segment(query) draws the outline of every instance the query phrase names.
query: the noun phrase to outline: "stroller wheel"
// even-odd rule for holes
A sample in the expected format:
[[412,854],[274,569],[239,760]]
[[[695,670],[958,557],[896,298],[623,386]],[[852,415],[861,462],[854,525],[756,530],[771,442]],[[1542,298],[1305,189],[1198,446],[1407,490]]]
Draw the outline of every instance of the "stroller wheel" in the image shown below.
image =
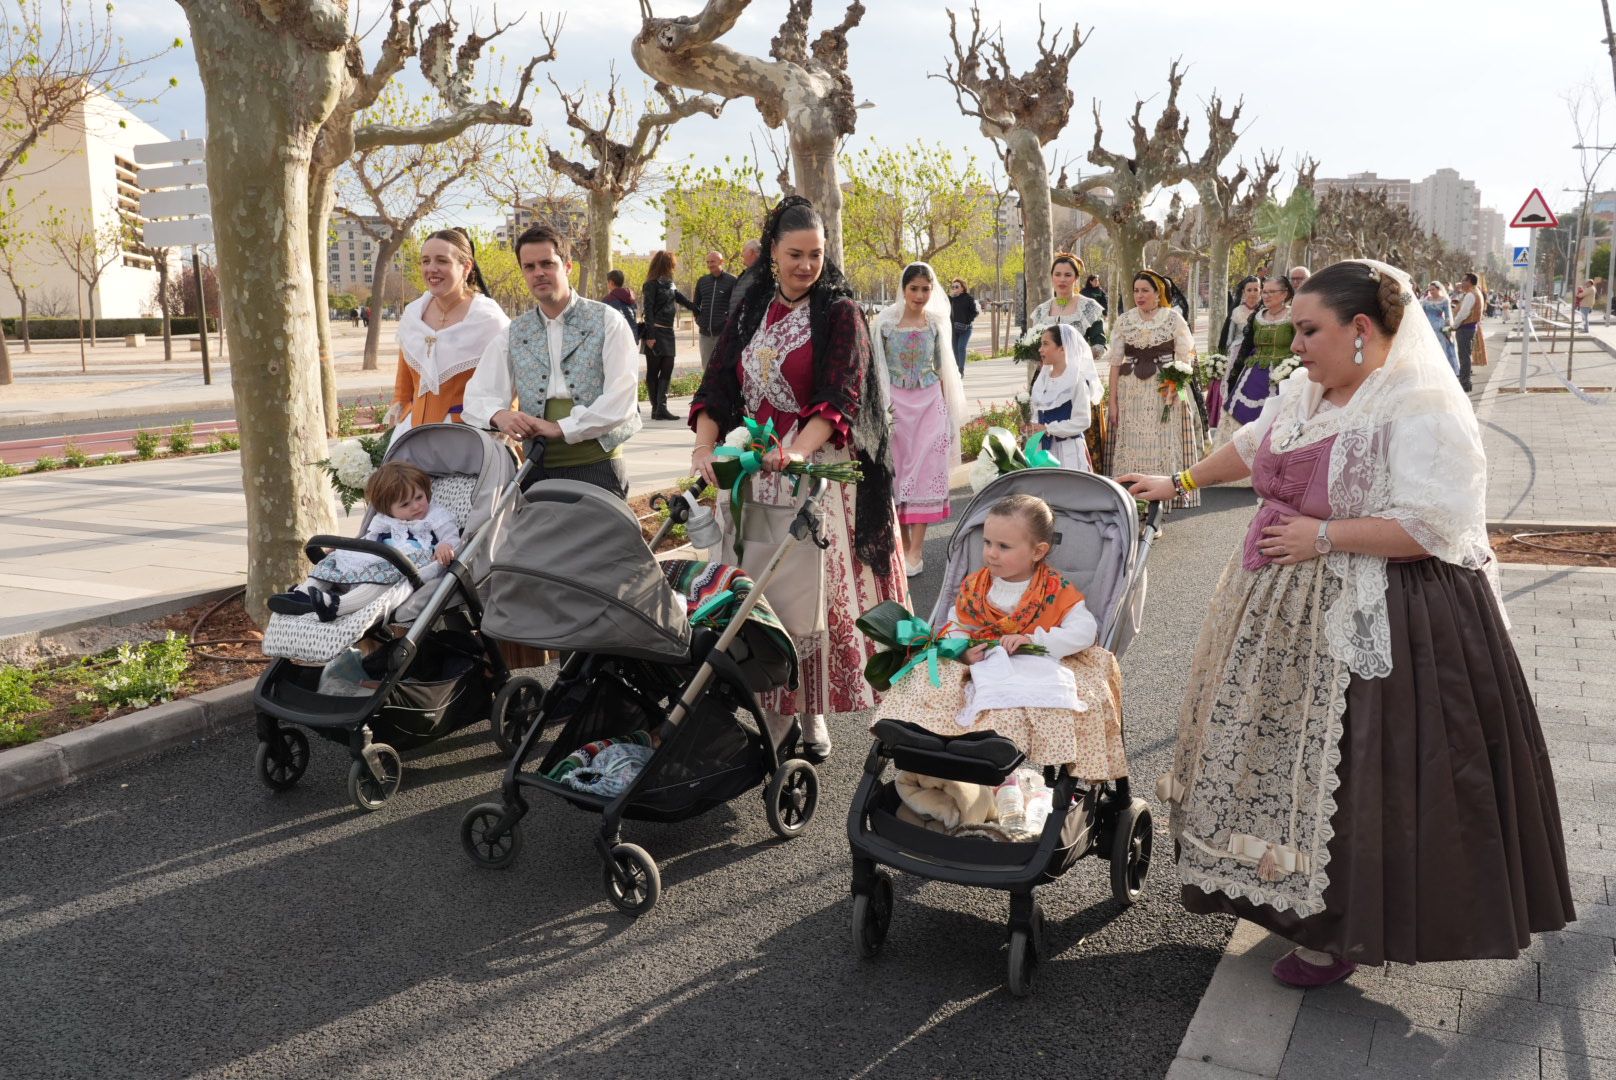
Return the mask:
[[875,870],[873,889],[868,893],[858,893],[854,895],[851,925],[854,948],[863,959],[873,959],[879,952],[887,936],[893,911],[893,888],[891,876],[884,870]]
[[521,834],[514,823],[503,835],[496,837],[490,836],[505,815],[505,807],[499,803],[484,803],[473,807],[463,818],[460,827],[460,838],[464,849],[475,863],[495,870],[508,866],[520,852],[522,844]]
[[400,756],[392,747],[376,742],[371,749],[375,755],[377,767],[382,779],[378,782],[363,759],[355,759],[350,768],[348,778],[348,789],[350,798],[359,809],[367,811],[379,810],[399,790],[402,774],[402,765]]
[[539,709],[546,691],[544,685],[537,679],[530,676],[515,676],[506,681],[495,698],[490,713],[491,734],[496,744],[507,756],[515,756]]
[[1113,896],[1122,905],[1131,906],[1141,897],[1149,868],[1153,842],[1152,814],[1144,799],[1134,798],[1129,805],[1117,815],[1110,847],[1111,880]]
[[274,755],[276,748],[274,742],[260,741],[256,750],[255,764],[258,775],[267,786],[276,791],[285,791],[296,785],[306,770],[310,757],[308,740],[302,731],[294,728],[278,728],[274,738],[278,740],[281,760],[277,761]]
[[769,826],[783,839],[791,839],[801,834],[812,818],[816,807],[819,789],[819,777],[813,765],[803,759],[791,759],[782,764],[770,780],[765,793],[765,810]]
[[[655,861],[642,847],[628,843],[619,843],[611,849],[612,863],[603,867],[603,878],[611,903],[624,913],[637,916],[644,913],[654,906],[660,894],[660,876]],[[627,881],[619,880],[619,871]]]
[[1030,994],[1039,959],[1038,933],[1017,929],[1011,932],[1008,953],[1008,971],[1007,986],[1013,996],[1024,997]]

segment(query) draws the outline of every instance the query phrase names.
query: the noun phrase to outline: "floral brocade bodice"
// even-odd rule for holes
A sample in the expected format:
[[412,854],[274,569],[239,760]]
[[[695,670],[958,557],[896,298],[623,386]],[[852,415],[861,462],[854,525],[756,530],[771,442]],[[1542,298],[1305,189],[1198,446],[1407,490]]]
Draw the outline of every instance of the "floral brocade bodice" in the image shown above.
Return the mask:
[[935,330],[929,324],[923,327],[882,326],[880,330],[891,385],[901,389],[922,389],[936,384],[940,378],[937,368],[937,343]]

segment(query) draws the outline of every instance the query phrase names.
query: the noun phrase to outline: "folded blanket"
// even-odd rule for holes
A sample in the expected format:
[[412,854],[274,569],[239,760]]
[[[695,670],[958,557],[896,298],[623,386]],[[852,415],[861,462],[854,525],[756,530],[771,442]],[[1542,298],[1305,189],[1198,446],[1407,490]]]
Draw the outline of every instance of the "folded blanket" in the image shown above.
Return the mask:
[[952,830],[964,825],[977,825],[997,818],[992,789],[975,783],[947,780],[899,770],[895,778],[895,787],[903,805],[922,818],[939,822],[945,830]]

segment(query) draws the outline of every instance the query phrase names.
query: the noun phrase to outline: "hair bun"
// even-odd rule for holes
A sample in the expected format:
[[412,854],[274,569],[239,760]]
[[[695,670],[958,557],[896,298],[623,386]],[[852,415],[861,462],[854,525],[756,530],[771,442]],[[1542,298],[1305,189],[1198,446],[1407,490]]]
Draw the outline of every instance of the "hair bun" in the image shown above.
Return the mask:
[[1395,333],[1403,317],[1406,307],[1414,301],[1414,296],[1395,275],[1376,273],[1372,268],[1371,272],[1378,282],[1377,297],[1385,325],[1391,333]]

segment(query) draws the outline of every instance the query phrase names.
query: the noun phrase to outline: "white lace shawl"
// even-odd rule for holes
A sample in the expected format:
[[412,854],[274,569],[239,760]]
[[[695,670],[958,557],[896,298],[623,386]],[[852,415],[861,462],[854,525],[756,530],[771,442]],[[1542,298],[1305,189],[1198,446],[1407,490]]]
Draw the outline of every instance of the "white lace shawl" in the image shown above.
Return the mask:
[[400,317],[396,335],[404,362],[418,374],[421,394],[438,393],[443,382],[476,366],[489,343],[510,321],[496,302],[480,293],[474,296],[462,320],[440,330],[433,329],[424,322],[424,314],[434,295],[428,291],[406,306]]
[[[1486,530],[1486,462],[1473,409],[1447,363],[1440,341],[1421,311],[1405,312],[1384,365],[1367,377],[1348,403],[1337,409],[1319,411],[1324,389],[1299,369],[1268,400],[1258,418],[1234,435],[1236,449],[1249,466],[1265,434],[1272,430],[1271,447],[1283,453],[1336,435],[1329,462],[1328,494],[1333,517],[1344,519],[1375,517],[1396,521],[1434,558],[1471,569],[1485,569],[1497,596],[1498,577]],[[1386,557],[1336,551],[1326,556],[1328,570],[1342,582],[1342,591],[1326,613],[1325,630],[1329,654],[1364,679],[1384,677],[1391,672],[1391,643],[1386,598]],[[1383,263],[1365,261],[1366,270],[1393,274],[1413,297],[1406,275]]]

